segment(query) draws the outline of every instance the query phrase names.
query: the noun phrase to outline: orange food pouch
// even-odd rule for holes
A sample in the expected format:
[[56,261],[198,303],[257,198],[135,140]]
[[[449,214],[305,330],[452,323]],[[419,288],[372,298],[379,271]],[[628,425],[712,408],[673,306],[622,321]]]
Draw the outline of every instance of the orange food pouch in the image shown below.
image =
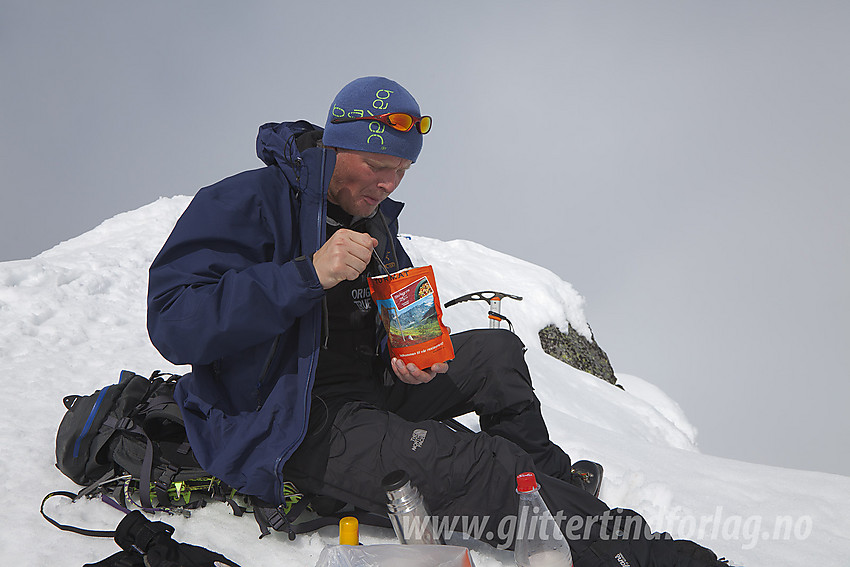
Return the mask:
[[433,364],[448,361],[455,357],[448,329],[442,322],[442,311],[438,296],[433,270],[430,265],[403,270],[389,275],[369,278],[369,285],[372,297],[384,326],[388,334],[388,344],[391,355],[407,363],[411,362],[421,369],[427,369]]

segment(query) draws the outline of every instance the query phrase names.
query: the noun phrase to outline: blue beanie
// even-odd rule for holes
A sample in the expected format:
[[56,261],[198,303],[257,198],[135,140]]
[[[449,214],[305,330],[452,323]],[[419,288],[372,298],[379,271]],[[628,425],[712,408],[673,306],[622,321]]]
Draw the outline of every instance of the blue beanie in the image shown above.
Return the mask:
[[380,122],[367,120],[335,124],[330,122],[335,118],[378,115],[390,112],[403,112],[421,118],[419,105],[410,93],[398,83],[383,77],[370,76],[356,79],[348,84],[338,93],[331,106],[328,116],[323,137],[323,145],[332,147],[391,155],[415,162],[422,147],[422,135],[414,128],[407,132],[401,132]]

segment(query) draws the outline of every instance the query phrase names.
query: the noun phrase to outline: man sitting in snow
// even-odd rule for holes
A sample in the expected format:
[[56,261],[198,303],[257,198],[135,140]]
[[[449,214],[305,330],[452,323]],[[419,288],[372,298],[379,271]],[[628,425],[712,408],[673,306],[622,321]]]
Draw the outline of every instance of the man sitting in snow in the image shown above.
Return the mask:
[[[283,478],[292,481],[302,490],[331,497],[377,512],[386,511],[381,479],[392,470],[405,469],[436,516],[486,516],[490,520],[480,537],[493,544],[511,544],[512,534],[499,533],[500,520],[517,512],[516,474],[534,470],[550,509],[567,517],[595,518],[609,510],[572,470],[570,458],[549,439],[518,337],[506,330],[477,330],[452,335],[455,359],[422,369],[387,356],[386,333],[369,298],[367,276],[378,274],[376,255],[392,272],[412,265],[397,238],[400,204],[388,198],[418,157],[431,120],[400,84],[382,77],[364,77],[347,84],[333,100],[324,130],[305,121],[261,126],[256,148],[266,167],[233,176],[198,192],[149,269],[148,326],[153,345],[173,364],[192,364],[192,372],[180,380],[176,394],[194,452],[203,468],[238,490],[276,504],[283,502]],[[677,556],[686,552],[696,565],[712,565],[713,554],[695,546],[675,547],[647,537],[608,548],[603,528],[595,527],[571,542],[577,566],[607,564],[620,552],[634,565],[646,565],[651,549],[657,565],[673,565]],[[472,411],[479,415],[482,434],[454,430],[440,421]],[[692,557],[695,550],[707,558],[700,564]]]

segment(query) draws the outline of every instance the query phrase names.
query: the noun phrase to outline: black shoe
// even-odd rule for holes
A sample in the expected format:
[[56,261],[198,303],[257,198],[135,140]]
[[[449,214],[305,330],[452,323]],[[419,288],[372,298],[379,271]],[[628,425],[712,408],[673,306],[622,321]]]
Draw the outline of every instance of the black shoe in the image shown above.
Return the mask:
[[603,468],[600,464],[586,460],[581,460],[572,464],[570,482],[596,497],[598,496],[603,477]]

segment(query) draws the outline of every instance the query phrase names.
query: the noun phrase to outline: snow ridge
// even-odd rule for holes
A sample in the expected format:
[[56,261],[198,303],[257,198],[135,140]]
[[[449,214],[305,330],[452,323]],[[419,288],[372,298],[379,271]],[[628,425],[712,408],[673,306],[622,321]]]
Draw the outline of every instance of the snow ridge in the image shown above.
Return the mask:
[[[609,505],[628,507],[642,512],[653,526],[700,542],[745,565],[842,565],[850,545],[850,478],[754,465],[700,454],[696,448],[696,432],[676,403],[648,381],[618,373],[626,391],[570,367],[542,352],[536,332],[549,323],[572,327],[589,337],[581,295],[552,272],[468,241],[444,241],[409,235],[402,242],[416,263],[434,265],[441,302],[472,291],[495,290],[523,296],[522,302],[504,301],[503,309],[528,349],[527,358],[553,439],[575,459],[590,458],[605,464],[606,477],[601,496]],[[98,560],[119,550],[114,542],[61,532],[43,521],[37,511],[42,497],[52,490],[77,490],[54,466],[55,432],[65,411],[61,399],[68,394],[88,394],[116,380],[122,368],[145,374],[157,369],[182,373],[189,369],[170,365],[150,344],[144,324],[148,266],[191,198],[182,196],[160,200],[107,220],[94,229],[27,260],[0,263],[0,369],[5,395],[0,398],[0,476],[4,483],[0,513],[0,560],[9,565],[24,557],[33,565],[77,565]],[[278,534],[258,541],[255,522],[230,515],[226,507],[211,505],[188,518],[161,518],[176,527],[175,539],[209,547],[244,565],[275,564],[313,565],[324,546],[337,541],[334,527],[290,541]],[[50,501],[47,511],[63,522],[96,529],[113,529],[121,514],[97,501]],[[488,326],[485,303],[469,302],[445,310],[445,322],[455,331]],[[457,536],[450,542],[470,547],[478,567],[513,565],[512,555]],[[394,539],[386,531],[364,527],[361,533],[363,543],[389,543]],[[474,426],[473,416],[463,418]]]

